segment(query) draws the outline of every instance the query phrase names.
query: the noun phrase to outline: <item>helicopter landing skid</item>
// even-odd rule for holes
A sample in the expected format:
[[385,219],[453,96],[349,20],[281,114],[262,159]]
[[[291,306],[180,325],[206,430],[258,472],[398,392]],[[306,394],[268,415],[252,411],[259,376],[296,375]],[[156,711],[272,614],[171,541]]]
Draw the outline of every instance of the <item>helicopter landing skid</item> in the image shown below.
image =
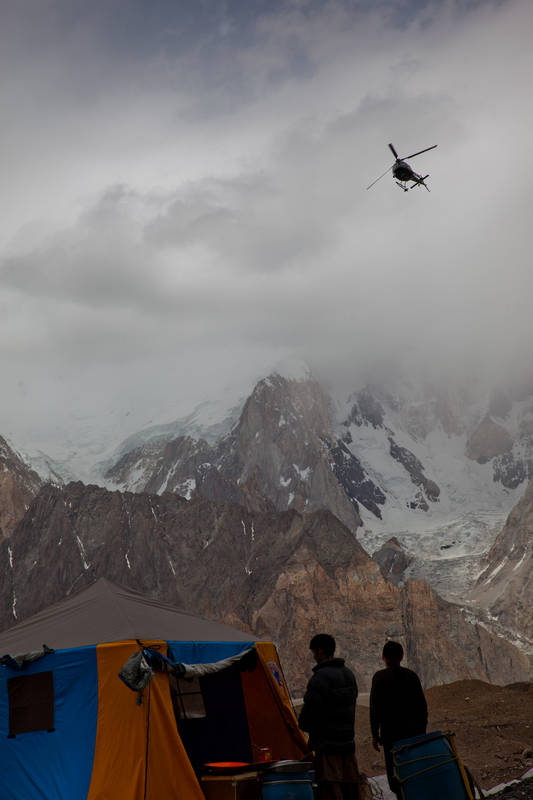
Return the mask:
[[402,183],[398,181],[396,181],[397,185],[405,192],[406,192],[410,189]]

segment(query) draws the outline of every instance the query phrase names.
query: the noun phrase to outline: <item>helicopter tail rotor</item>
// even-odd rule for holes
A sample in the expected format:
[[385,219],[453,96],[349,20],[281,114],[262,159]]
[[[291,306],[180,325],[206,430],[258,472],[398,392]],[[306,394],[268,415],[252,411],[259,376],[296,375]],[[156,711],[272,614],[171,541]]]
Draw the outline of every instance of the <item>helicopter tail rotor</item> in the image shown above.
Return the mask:
[[415,188],[415,186],[424,186],[429,193],[430,190],[425,181],[429,176],[429,173],[423,176],[418,176],[417,180],[416,181],[411,188]]

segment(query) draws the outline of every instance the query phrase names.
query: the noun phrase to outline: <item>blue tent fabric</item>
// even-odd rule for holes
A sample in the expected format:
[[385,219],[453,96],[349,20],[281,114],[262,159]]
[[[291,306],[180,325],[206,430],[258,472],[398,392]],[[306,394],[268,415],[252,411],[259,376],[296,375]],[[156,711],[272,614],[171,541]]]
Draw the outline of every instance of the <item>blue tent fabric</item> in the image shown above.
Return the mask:
[[255,640],[245,641],[229,642],[225,641],[217,642],[173,641],[168,641],[168,656],[172,661],[189,664],[201,664],[214,663],[233,656],[243,653],[255,644]]
[[[57,651],[27,665],[22,670],[0,667],[0,762],[2,766],[2,800],[86,800],[92,772],[97,722],[98,688],[96,646]],[[53,671],[54,691],[54,732],[36,731],[21,734],[9,739],[9,714],[7,684],[8,678],[45,672]]]
[[[1,800],[86,800],[90,784],[93,765],[98,711],[98,683],[96,646],[58,650],[20,668],[0,665],[0,761],[2,765]],[[36,674],[52,670],[54,686],[54,732],[36,731],[19,734],[9,739],[9,706],[7,682],[10,678]],[[174,661],[188,663],[214,663],[242,653],[255,645],[254,641],[220,642],[170,641],[168,645],[168,656]]]
[[[250,634],[206,619],[164,603],[147,598],[128,588],[119,586],[100,578],[94,584],[74,595],[0,633],[0,656],[12,654],[0,668],[0,800],[86,800],[94,777],[99,694],[99,683],[97,646],[106,643],[125,643],[168,642],[168,656],[173,662],[211,664],[243,653],[255,644]],[[54,729],[22,732],[10,738],[8,679],[51,672],[54,691]],[[54,648],[35,661],[28,662],[27,657],[43,648],[43,642]],[[11,684],[12,694],[16,695],[15,684]],[[117,671],[117,690],[121,687]]]

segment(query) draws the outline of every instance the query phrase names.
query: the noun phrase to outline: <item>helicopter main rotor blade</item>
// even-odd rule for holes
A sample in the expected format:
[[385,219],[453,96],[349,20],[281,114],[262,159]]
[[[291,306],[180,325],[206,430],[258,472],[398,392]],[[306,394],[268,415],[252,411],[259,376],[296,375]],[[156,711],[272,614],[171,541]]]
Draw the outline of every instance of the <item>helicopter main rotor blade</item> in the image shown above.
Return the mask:
[[392,152],[394,156],[398,161],[399,158],[397,152],[394,147],[390,142],[389,145],[388,145]]
[[405,160],[410,159],[420,154],[436,148],[438,146],[436,145],[435,145],[405,157],[403,157],[399,160]]
[[393,163],[382,175],[381,175],[368,186],[366,188],[367,190],[371,188],[373,186],[390,171],[394,165]]

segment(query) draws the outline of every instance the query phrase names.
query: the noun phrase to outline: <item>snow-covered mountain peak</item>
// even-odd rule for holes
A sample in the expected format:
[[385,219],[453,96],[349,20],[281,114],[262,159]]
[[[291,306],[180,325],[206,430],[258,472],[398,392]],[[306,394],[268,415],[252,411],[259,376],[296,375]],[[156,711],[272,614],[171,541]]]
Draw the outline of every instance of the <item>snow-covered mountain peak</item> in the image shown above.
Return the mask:
[[230,431],[239,417],[244,403],[244,398],[234,405],[229,405],[223,402],[207,401],[201,403],[190,413],[169,423],[164,424],[152,425],[130,436],[121,443],[117,450],[117,454],[122,454],[145,444],[158,440],[167,441],[180,436],[187,436],[197,439],[203,439],[209,443],[213,443]]
[[[255,469],[268,471],[269,499],[282,509],[295,501],[295,492],[274,490],[288,480],[282,464],[295,464],[304,472],[329,452],[329,468],[340,490],[352,506],[360,506],[366,527],[381,538],[400,531],[449,524],[455,518],[485,510],[497,514],[506,513],[516,500],[525,481],[533,474],[533,396],[511,401],[510,394],[481,392],[479,387],[447,383],[417,384],[407,381],[366,385],[341,397],[332,397],[299,359],[289,369],[275,370],[257,383],[246,401],[227,409],[220,403],[202,403],[192,413],[169,424],[152,426],[126,439],[117,452],[117,458],[132,454],[115,473],[109,461],[105,466],[118,487],[158,490],[157,486],[173,487],[175,480],[146,481],[154,455],[180,478],[179,485],[200,486],[199,477],[186,470],[198,470],[198,452],[185,470],[185,464],[171,466],[166,444],[183,437],[203,441],[214,450],[201,455],[232,481],[246,481]],[[145,465],[133,483],[124,470],[126,463],[133,463],[136,452]],[[338,508],[338,502],[321,495],[324,506]],[[190,459],[192,450],[188,447],[179,451]],[[303,499],[311,503],[311,496],[304,492]]]

